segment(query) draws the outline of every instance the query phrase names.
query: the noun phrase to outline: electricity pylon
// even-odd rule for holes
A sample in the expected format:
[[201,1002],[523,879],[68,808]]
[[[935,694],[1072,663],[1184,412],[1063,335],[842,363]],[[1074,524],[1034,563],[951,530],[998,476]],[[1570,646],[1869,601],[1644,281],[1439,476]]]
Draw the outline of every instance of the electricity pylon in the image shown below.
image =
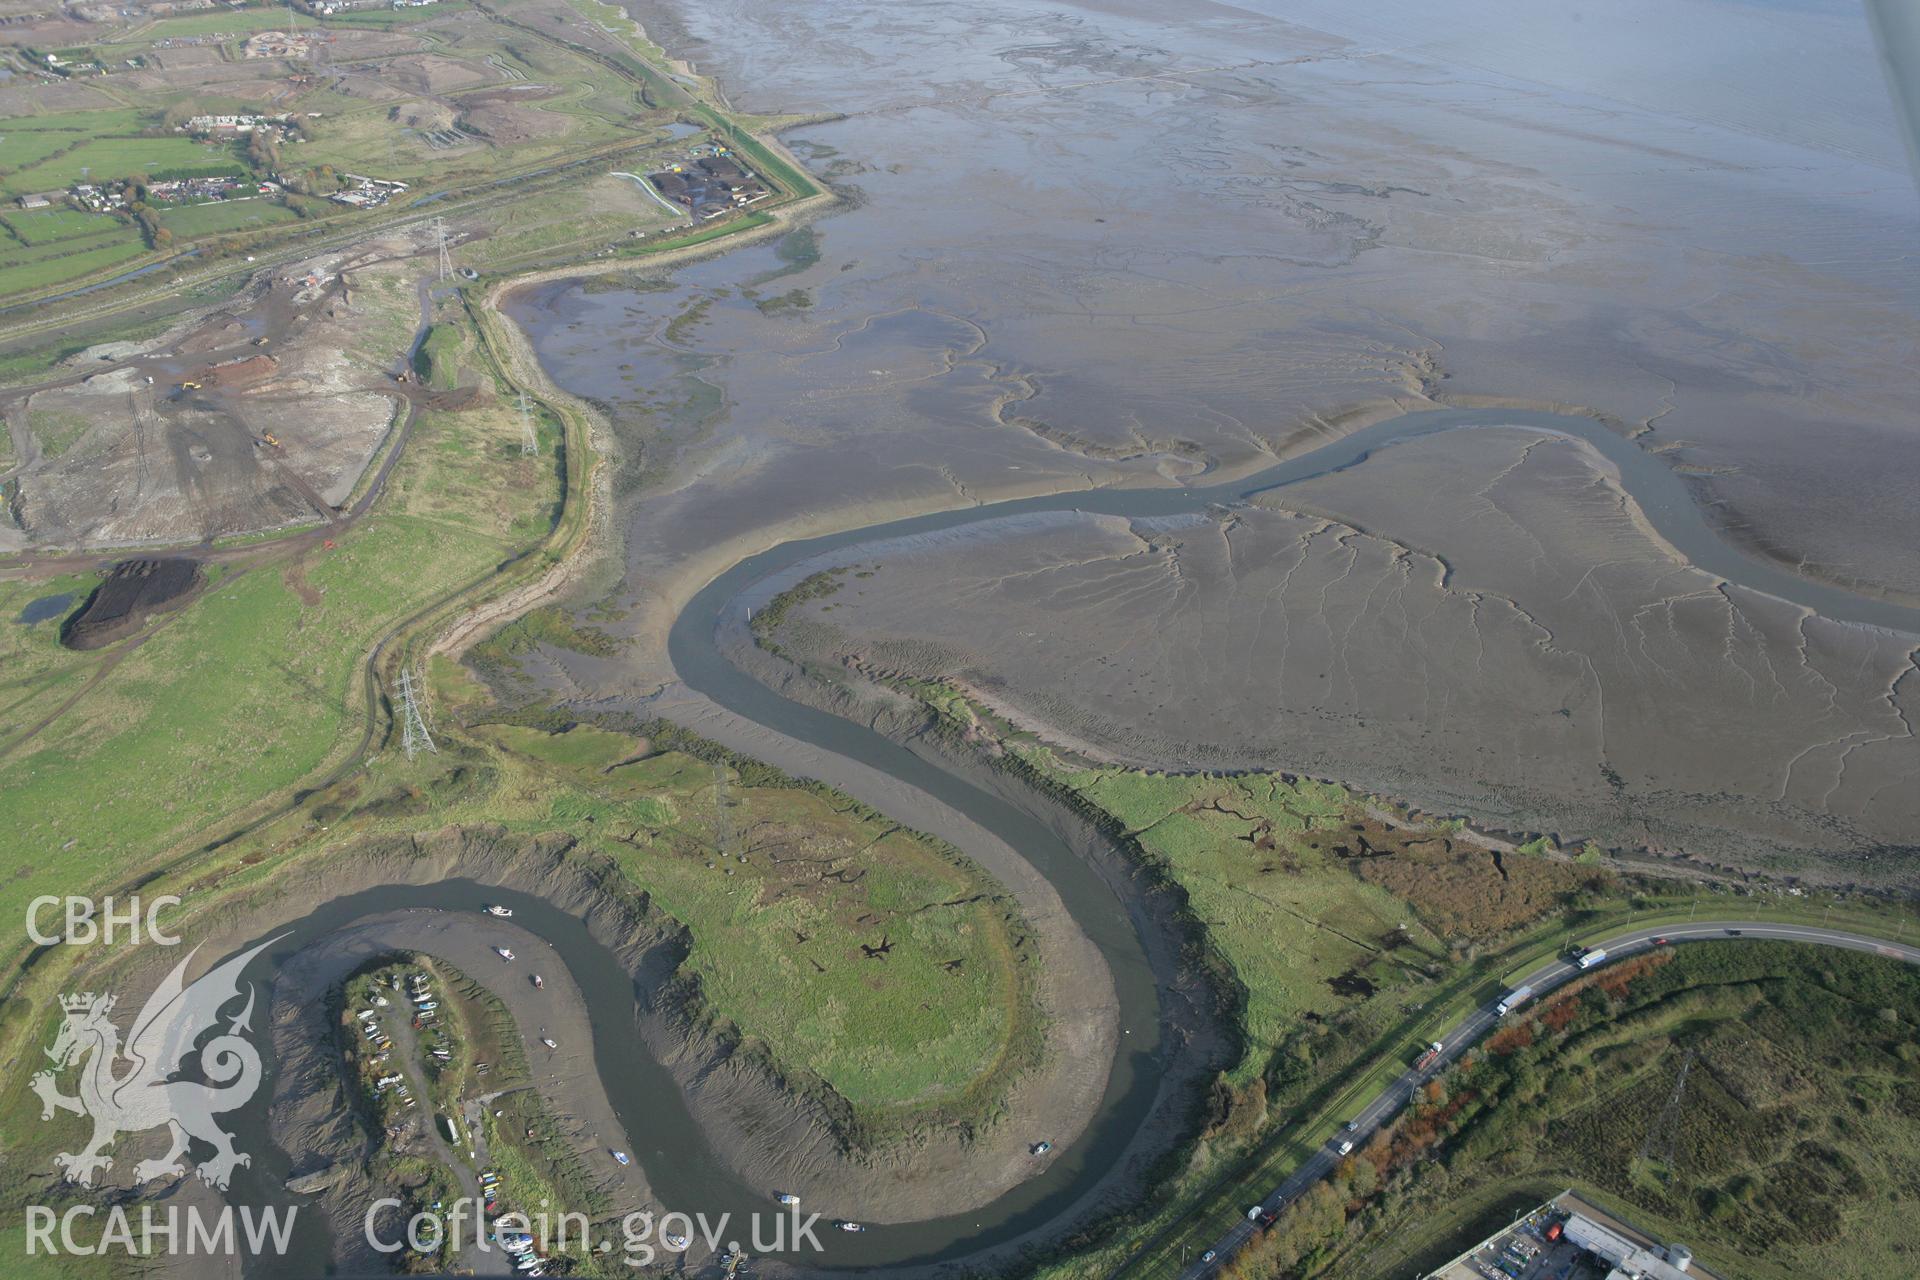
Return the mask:
[[521,390],[518,394],[522,428],[522,440],[521,451],[523,455],[534,455],[538,453],[538,445],[525,391]]
[[437,754],[437,749],[429,733],[420,709],[420,696],[409,669],[402,667],[396,691],[402,704],[403,751],[410,762],[421,750]]
[[1637,1154],[1638,1161],[1656,1160],[1670,1170],[1675,1167],[1679,1132],[1679,1119],[1688,1075],[1697,1055],[1697,1051],[1689,1050],[1684,1057],[1679,1073],[1667,1102],[1649,1130]]

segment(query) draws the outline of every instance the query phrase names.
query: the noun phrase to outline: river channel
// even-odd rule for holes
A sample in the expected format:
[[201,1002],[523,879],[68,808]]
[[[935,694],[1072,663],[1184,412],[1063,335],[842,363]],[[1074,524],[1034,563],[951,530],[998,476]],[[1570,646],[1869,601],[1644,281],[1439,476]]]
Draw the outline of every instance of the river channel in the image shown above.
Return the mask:
[[[1160,1090],[1160,995],[1140,937],[1119,891],[1040,818],[861,724],[791,701],[735,667],[715,639],[723,624],[737,622],[745,598],[764,599],[772,584],[857,545],[1035,512],[1077,511],[1134,518],[1166,517],[1236,503],[1281,486],[1363,463],[1370,454],[1398,442],[1443,431],[1515,426],[1579,438],[1605,456],[1658,533],[1702,570],[1808,608],[1836,621],[1920,633],[1920,611],[1806,579],[1749,557],[1713,532],[1679,476],[1666,464],[1593,420],[1531,411],[1430,411],[1382,422],[1238,481],[1208,487],[1100,490],[969,507],[783,544],[734,564],[697,593],[675,621],[668,644],[673,665],[686,686],[739,716],[826,753],[856,760],[949,804],[1016,848],[1052,883],[1069,912],[1106,958],[1115,980],[1125,1049],[1111,1066],[1104,1097],[1086,1134],[1035,1177],[981,1210],[907,1225],[875,1227],[858,1237],[832,1232],[824,1260],[829,1266],[886,1267],[956,1260],[1027,1239],[1057,1238],[1066,1222],[1090,1210],[1111,1175],[1137,1155]],[[634,1048],[635,982],[578,920],[530,896],[461,881],[426,888],[393,887],[337,900],[312,913],[256,964],[261,977],[294,949],[366,915],[411,905],[470,912],[488,901],[505,901],[516,909],[515,923],[544,937],[560,953],[589,1004],[598,1072],[654,1189],[668,1208],[744,1217],[768,1207],[768,1189],[742,1186],[715,1156],[664,1068]],[[270,1159],[256,1170],[247,1199],[262,1198],[285,1159]],[[268,1149],[262,1120],[254,1118],[242,1134],[254,1150]]]

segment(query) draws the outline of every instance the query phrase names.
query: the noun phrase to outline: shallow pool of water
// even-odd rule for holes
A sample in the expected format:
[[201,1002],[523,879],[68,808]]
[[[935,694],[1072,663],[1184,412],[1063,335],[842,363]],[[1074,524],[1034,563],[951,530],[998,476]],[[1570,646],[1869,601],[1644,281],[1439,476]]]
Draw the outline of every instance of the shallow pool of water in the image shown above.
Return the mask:
[[23,625],[32,625],[61,616],[70,608],[76,597],[76,593],[68,592],[38,598],[27,603],[16,617],[16,622]]

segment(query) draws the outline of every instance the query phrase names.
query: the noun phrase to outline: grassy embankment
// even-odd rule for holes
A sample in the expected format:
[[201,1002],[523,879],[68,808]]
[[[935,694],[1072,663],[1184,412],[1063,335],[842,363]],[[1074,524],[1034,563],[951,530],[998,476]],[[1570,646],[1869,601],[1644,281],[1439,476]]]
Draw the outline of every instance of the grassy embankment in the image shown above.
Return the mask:
[[[1717,942],[1685,945],[1594,976],[1507,1026],[1335,1176],[1342,1184],[1287,1218],[1234,1271],[1244,1277],[1335,1275],[1384,1280],[1443,1261],[1524,1206],[1569,1185],[1661,1239],[1685,1241],[1705,1265],[1724,1275],[1776,1280],[1809,1275],[1885,1278],[1909,1274],[1920,1239],[1912,1201],[1920,1170],[1920,973],[1897,960],[1783,944]],[[1685,1069],[1677,1107],[1668,1108]]]
[[[440,752],[411,763],[392,751],[312,797],[298,810],[146,887],[151,894],[184,887],[190,913],[269,887],[278,869],[372,837],[484,822],[526,833],[565,830],[580,839],[579,857],[612,860],[634,890],[687,927],[686,1006],[709,1030],[770,1064],[782,1078],[825,1104],[853,1145],[883,1143],[933,1123],[976,1124],[992,1119],[1010,1075],[1032,1060],[1040,1034],[1022,954],[1023,927],[994,885],[956,855],[840,797],[682,738],[653,749],[633,736],[581,726],[564,733],[488,721],[490,702],[464,672],[441,660],[433,668]],[[24,1177],[72,1135],[38,1124],[22,1076],[0,1103],[26,1129],[5,1135]],[[566,1170],[551,1126],[541,1127],[523,1099],[509,1108],[545,1139],[521,1150],[519,1181],[561,1186]],[[483,661],[528,642],[595,643],[540,612],[485,648]],[[18,1053],[46,1028],[21,1005],[12,1038]],[[465,1077],[457,1091],[473,1093],[479,1081]],[[17,1201],[28,1184],[13,1184],[6,1198]]]
[[[192,880],[208,886],[264,858],[254,844],[208,842],[208,837],[282,804],[307,780],[346,772],[368,745],[378,747],[387,722],[368,656],[404,650],[418,627],[436,625],[461,602],[511,588],[578,544],[585,527],[585,503],[568,503],[556,522],[563,473],[573,493],[583,493],[591,459],[581,424],[564,405],[543,419],[541,458],[520,456],[518,412],[497,402],[457,414],[425,413],[377,508],[331,548],[270,548],[241,568],[214,564],[203,596],[117,646],[77,654],[58,645],[59,614],[29,625],[15,621],[28,601],[70,594],[69,613],[98,580],[92,574],[0,583],[0,650],[8,672],[0,685],[0,818],[10,829],[4,909],[19,919],[34,894],[125,893],[152,868],[174,868],[143,890],[154,895]],[[73,1135],[39,1123],[39,1103],[24,1091],[28,1072],[15,1072],[1,1108],[0,1202],[13,1206],[42,1198],[52,1151],[71,1148]],[[16,972],[0,1024],[11,1059],[34,1058],[48,1031],[52,994],[97,948],[74,947],[48,952],[22,981]],[[46,1264],[61,1276],[106,1274],[108,1263],[68,1257]],[[475,379],[495,374],[470,333],[465,350]],[[391,327],[369,322],[368,341],[408,327],[400,318]],[[25,944],[13,943],[9,969]],[[572,447],[559,448],[562,424]]]
[[[65,893],[123,887],[145,866],[172,865],[150,892],[189,880],[204,886],[235,870],[240,882],[309,846],[312,824],[299,812],[251,834],[253,815],[269,814],[304,781],[348,775],[369,742],[377,745],[388,723],[376,680],[435,628],[476,601],[514,589],[568,554],[586,531],[585,503],[568,502],[554,519],[562,474],[569,494],[585,494],[592,462],[581,422],[565,407],[545,406],[541,414],[542,456],[557,450],[559,468],[517,457],[518,417],[490,410],[422,417],[408,453],[375,513],[329,548],[213,569],[203,597],[127,642],[95,654],[75,655],[58,647],[53,620],[2,634],[9,664],[0,729],[0,819],[32,834],[18,845],[9,883],[16,907],[43,888]],[[993,1069],[1018,1066],[1032,1033],[1023,982],[1001,973],[1007,1029],[997,1056],[970,1085],[944,1097],[937,1083],[907,1111],[975,1119],[991,1104]],[[82,955],[63,951],[35,967],[29,986],[15,985],[3,1023],[16,1054],[40,1027],[32,1010]],[[496,318],[468,310],[466,344],[480,378],[498,381]],[[0,585],[0,615],[47,595],[88,590],[91,578]],[[759,213],[630,250],[649,253],[697,245],[770,221]],[[899,1115],[882,1085],[851,1136],[883,1134]],[[29,350],[7,357],[7,372],[20,377],[45,367],[51,353]],[[989,930],[975,973],[992,968],[990,952],[1010,947],[1007,933]],[[883,1063],[848,1066],[844,1081],[860,1096],[859,1069],[885,1074]],[[208,835],[237,825],[243,838],[203,843]],[[7,1201],[18,1203],[26,1185],[8,1177]],[[36,1109],[23,1103],[7,1113],[24,1117]],[[141,320],[125,336],[159,327]],[[94,226],[63,228],[70,238]],[[814,194],[802,177],[796,194]],[[818,1012],[838,1012],[829,997]]]
[[[585,535],[585,503],[568,503],[552,525],[558,496],[549,465],[517,457],[517,417],[499,406],[451,417],[428,413],[379,508],[332,550],[216,577],[205,597],[137,641],[85,656],[60,649],[52,622],[0,635],[9,675],[0,688],[0,819],[16,822],[16,865],[6,893],[21,902],[43,889],[82,890],[186,848],[225,817],[262,808],[303,781],[347,762],[381,707],[371,684],[352,697],[355,668],[376,641],[390,654],[408,650],[413,637],[469,603],[483,582],[494,595],[551,566]],[[582,423],[546,405],[540,415],[544,458],[566,428],[559,454],[568,493],[584,493],[591,461]],[[499,386],[497,321],[464,298],[467,343],[477,374]],[[0,614],[14,613],[29,600],[86,584],[0,584]],[[684,236],[692,244],[738,227],[731,222]],[[376,286],[363,272],[362,291]]]

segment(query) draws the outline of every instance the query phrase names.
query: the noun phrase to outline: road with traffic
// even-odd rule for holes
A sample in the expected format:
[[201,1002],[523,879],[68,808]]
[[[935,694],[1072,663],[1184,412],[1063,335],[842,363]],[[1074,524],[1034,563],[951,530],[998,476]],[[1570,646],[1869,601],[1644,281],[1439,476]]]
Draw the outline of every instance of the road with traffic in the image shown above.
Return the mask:
[[[1424,1068],[1409,1069],[1392,1081],[1352,1118],[1350,1126],[1331,1136],[1299,1167],[1190,1264],[1178,1271],[1179,1280],[1201,1280],[1219,1270],[1274,1215],[1334,1169],[1341,1157],[1338,1145],[1349,1140],[1356,1149],[1401,1110],[1419,1087],[1488,1035],[1501,1020],[1495,1009],[1498,999],[1476,1008],[1438,1040],[1439,1052]],[[1614,962],[1664,946],[1737,938],[1808,943],[1874,953],[1920,965],[1920,947],[1844,931],[1818,927],[1732,920],[1645,927],[1591,942],[1584,950],[1604,949],[1606,961],[1583,971],[1574,959],[1557,959],[1518,979],[1513,987],[1531,987],[1534,1000],[1584,972],[1596,972]]]

